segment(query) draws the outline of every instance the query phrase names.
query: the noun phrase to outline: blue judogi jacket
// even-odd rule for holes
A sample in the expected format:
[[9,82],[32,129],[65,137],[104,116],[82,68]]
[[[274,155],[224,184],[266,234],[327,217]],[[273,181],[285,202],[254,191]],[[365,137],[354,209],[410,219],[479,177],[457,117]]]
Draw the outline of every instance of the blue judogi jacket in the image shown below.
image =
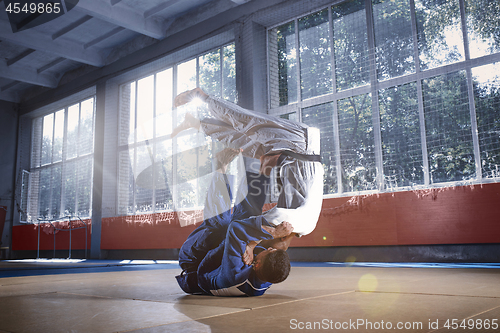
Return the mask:
[[[269,233],[262,229],[262,225],[270,226],[264,217],[260,216],[256,216],[241,220],[232,221],[227,231],[225,240],[217,247],[209,252],[201,262],[198,268],[198,284],[206,293],[218,296],[239,296],[243,295],[252,296],[261,296],[272,284],[258,279],[254,270],[253,266],[245,265],[242,260],[242,256],[245,251],[247,244],[252,241],[258,241],[266,239],[273,239]],[[264,250],[261,246],[259,250]]]
[[[269,179],[265,176],[247,172],[246,176],[247,182],[244,186],[248,186],[248,192],[243,200],[237,200],[237,204],[231,210],[231,198],[230,181],[226,175],[215,173],[208,191],[204,211],[205,221],[190,234],[180,250],[179,257],[179,263],[183,271],[180,275],[176,277],[180,287],[187,293],[203,293],[221,296],[231,296],[242,295],[255,296],[262,295],[272,284],[258,279],[252,266],[244,264],[242,257],[249,242],[272,239],[271,235],[262,229],[262,225],[271,226],[262,214],[262,209],[266,196],[266,183]],[[264,248],[256,247],[254,253]]]

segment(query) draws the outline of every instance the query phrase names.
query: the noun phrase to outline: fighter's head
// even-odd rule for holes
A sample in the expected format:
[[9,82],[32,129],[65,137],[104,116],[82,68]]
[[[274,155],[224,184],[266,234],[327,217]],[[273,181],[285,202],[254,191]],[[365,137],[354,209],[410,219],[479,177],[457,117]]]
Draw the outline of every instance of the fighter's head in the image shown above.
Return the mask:
[[254,264],[254,268],[257,276],[260,280],[269,282],[274,283],[279,283],[284,281],[288,276],[291,268],[288,254],[283,250],[278,250],[273,248],[269,248],[266,250],[261,252],[255,257]]

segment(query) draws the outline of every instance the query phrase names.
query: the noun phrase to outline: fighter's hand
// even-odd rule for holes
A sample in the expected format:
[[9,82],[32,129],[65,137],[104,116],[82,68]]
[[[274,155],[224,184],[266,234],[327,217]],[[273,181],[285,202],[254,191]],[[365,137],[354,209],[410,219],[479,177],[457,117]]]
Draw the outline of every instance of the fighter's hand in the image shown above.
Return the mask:
[[242,257],[243,262],[247,265],[252,265],[254,259],[254,255],[253,253],[254,249],[258,243],[259,242],[251,241],[247,244],[247,245],[244,253]]
[[253,253],[253,247],[251,247],[248,245],[247,244],[246,249],[242,257],[244,264],[248,265],[252,265],[254,256]]
[[289,235],[293,232],[294,228],[292,226],[289,222],[284,221],[282,223],[275,227],[262,226],[262,228],[272,235],[274,239],[284,237]]
[[220,169],[225,173],[227,165],[240,153],[241,149],[239,150],[238,150],[228,147],[223,150],[219,152],[216,154],[216,158],[218,163],[218,165],[217,169]]

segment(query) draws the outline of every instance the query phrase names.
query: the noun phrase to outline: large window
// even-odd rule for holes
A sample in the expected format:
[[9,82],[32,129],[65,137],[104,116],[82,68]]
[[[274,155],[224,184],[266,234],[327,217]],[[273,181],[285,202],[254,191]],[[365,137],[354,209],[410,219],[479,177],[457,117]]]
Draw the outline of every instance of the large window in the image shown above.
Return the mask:
[[268,29],[269,89],[270,114],[304,122],[321,129],[321,151],[325,172],[324,193],[337,195],[362,191],[389,191],[408,188],[450,185],[500,180],[500,3],[495,0],[474,1],[470,0],[350,0],[324,8]]
[[52,220],[67,216],[87,218],[91,215],[94,136],[94,98],[92,97],[62,109],[34,119],[33,123],[31,153],[31,161],[28,212],[27,221]]
[[213,169],[212,160],[212,151],[217,148],[210,138],[193,130],[184,131],[174,138],[169,137],[173,128],[182,122],[187,111],[201,119],[208,113],[202,103],[193,103],[174,109],[172,107],[174,95],[198,86],[210,94],[236,103],[235,51],[234,44],[229,44],[161,71],[120,86],[120,107],[118,163],[118,214],[129,215],[175,210],[187,210],[202,207]]

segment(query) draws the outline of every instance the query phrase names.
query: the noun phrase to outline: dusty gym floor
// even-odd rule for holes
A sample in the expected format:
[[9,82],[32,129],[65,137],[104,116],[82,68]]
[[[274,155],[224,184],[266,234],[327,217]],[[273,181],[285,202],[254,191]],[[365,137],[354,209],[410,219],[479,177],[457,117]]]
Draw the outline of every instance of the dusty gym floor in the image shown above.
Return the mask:
[[455,265],[443,264],[293,263],[291,274],[285,282],[275,285],[262,297],[223,298],[210,296],[184,295],[173,277],[181,272],[175,261],[140,261],[24,260],[20,261],[0,261],[0,332],[237,332],[294,332],[298,331],[375,332],[397,331],[406,332],[500,332],[500,264],[467,264]]

